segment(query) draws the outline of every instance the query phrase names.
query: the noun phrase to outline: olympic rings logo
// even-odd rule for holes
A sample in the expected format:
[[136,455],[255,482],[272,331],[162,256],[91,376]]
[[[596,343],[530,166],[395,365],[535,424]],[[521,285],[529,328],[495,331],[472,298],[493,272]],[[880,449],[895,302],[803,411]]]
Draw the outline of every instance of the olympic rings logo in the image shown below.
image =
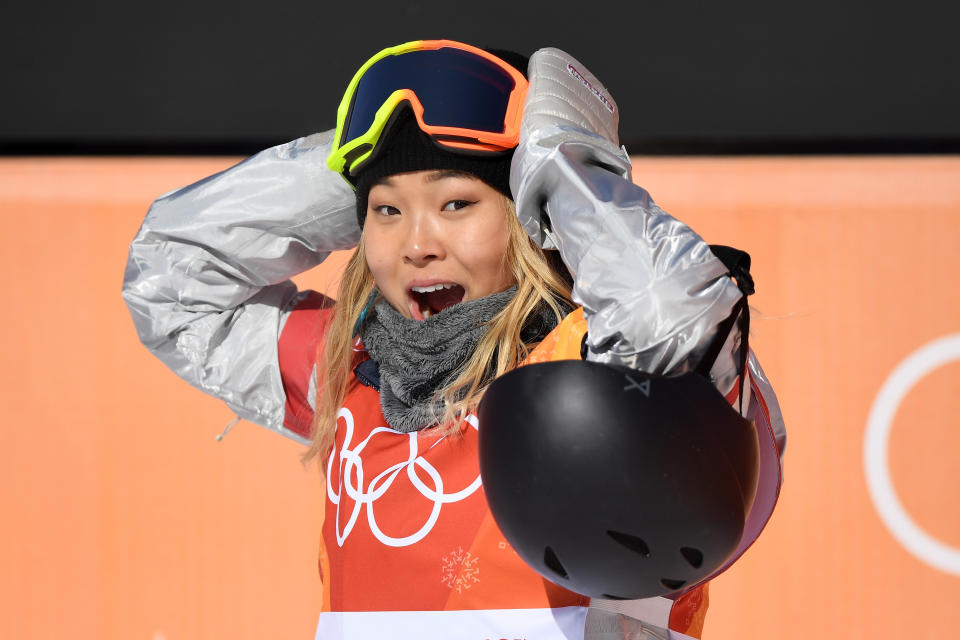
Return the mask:
[[[443,505],[463,500],[475,492],[481,485],[480,475],[464,489],[451,493],[445,493],[443,479],[435,467],[418,454],[418,433],[402,434],[385,426],[376,428],[363,440],[354,446],[352,442],[354,431],[354,417],[347,408],[341,408],[337,415],[338,422],[342,417],[346,430],[343,445],[339,452],[334,448],[328,461],[326,479],[328,499],[337,506],[335,526],[338,546],[342,546],[352,531],[363,507],[372,533],[383,544],[392,547],[403,547],[417,543],[430,532],[438,519]],[[433,507],[426,521],[415,533],[402,537],[394,537],[383,531],[376,520],[374,506],[375,502],[389,491],[403,470],[413,487],[425,498],[433,503]],[[385,433],[393,437],[407,436],[409,444],[407,459],[390,466],[366,483],[363,466],[362,451],[378,433]],[[353,508],[341,529],[341,499],[343,490],[353,502]],[[335,457],[338,461],[339,481],[336,493],[332,485],[331,474]],[[478,429],[478,421],[475,415],[470,415],[465,419],[474,429]],[[432,486],[425,483],[416,472],[419,467],[429,478]],[[434,447],[446,438],[442,438],[430,446]]]
[[960,359],[960,334],[954,334],[933,341],[914,352],[898,365],[881,387],[869,414],[864,443],[864,468],[870,496],[882,520],[894,537],[911,553],[930,566],[955,575],[960,575],[960,549],[953,548],[936,539],[919,527],[899,501],[890,476],[888,457],[888,441],[895,414],[905,396],[920,380],[936,368]]

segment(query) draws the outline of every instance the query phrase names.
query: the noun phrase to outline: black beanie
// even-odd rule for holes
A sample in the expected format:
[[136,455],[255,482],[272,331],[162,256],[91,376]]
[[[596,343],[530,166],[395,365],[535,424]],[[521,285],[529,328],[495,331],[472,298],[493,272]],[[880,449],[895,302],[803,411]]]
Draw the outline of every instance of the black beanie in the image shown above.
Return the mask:
[[[442,146],[421,130],[410,106],[405,103],[398,107],[381,140],[375,157],[366,164],[355,178],[357,214],[360,227],[364,225],[367,210],[369,190],[378,179],[400,173],[427,170],[451,170],[467,172],[512,199],[509,183],[509,176],[513,149],[497,153],[472,153],[468,151],[458,151]],[[492,53],[513,66],[526,76],[527,57],[510,51],[487,49]]]

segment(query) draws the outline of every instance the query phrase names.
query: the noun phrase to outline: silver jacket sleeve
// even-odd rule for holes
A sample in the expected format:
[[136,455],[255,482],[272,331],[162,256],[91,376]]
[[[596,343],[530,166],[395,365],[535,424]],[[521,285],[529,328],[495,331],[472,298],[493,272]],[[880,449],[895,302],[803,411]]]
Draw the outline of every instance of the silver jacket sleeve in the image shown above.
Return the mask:
[[277,342],[287,313],[301,296],[289,278],[318,264],[333,250],[351,248],[359,241],[360,229],[356,218],[354,193],[350,186],[324,164],[331,147],[332,132],[311,135],[264,151],[223,172],[163,196],[152,205],[130,248],[122,292],[142,342],[179,376],[205,392],[222,399],[241,417],[300,440],[294,433],[283,428],[285,398],[278,365]]
[[[713,338],[718,324],[728,317],[742,294],[724,266],[713,254],[704,240],[685,224],[660,209],[644,189],[632,183],[629,156],[606,138],[573,126],[555,124],[535,129],[523,140],[514,157],[510,178],[519,216],[527,232],[544,247],[557,247],[574,277],[573,301],[583,306],[588,328],[588,360],[621,365],[660,375],[679,374],[695,368]],[[733,329],[710,372],[717,389],[727,395],[738,379],[739,332]],[[762,387],[778,442],[785,445],[785,431],[776,398],[752,352],[749,363],[754,380]],[[749,399],[745,397],[742,410],[747,411]]]
[[519,212],[542,207],[543,229],[526,229],[552,237],[575,280],[574,301],[583,306],[588,326],[589,360],[619,364],[658,374],[680,373],[696,366],[701,351],[707,347],[717,325],[728,316],[741,294],[724,265],[712,254],[706,242],[689,227],[660,209],[645,190],[630,181],[630,163],[624,152],[602,137],[569,126],[555,125],[534,131],[517,151],[511,175]]

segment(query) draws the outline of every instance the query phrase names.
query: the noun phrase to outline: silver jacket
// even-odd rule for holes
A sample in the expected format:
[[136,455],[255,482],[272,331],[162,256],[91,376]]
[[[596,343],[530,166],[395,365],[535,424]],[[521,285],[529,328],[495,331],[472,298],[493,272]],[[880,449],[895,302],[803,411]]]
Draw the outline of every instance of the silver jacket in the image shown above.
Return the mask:
[[[154,203],[131,245],[122,291],[142,342],[181,378],[226,402],[239,416],[301,441],[300,437],[283,427],[284,395],[277,362],[277,342],[285,317],[300,295],[288,278],[319,264],[330,251],[354,247],[359,239],[354,192],[344,180],[326,167],[333,132],[324,132],[268,149],[225,171],[165,195]],[[531,199],[547,194],[542,206],[550,220],[550,233],[575,277],[574,300],[583,306],[588,325],[589,360],[626,365],[654,373],[679,373],[695,366],[719,322],[728,316],[741,294],[706,244],[694,231],[659,208],[646,191],[629,181],[629,157],[604,138],[570,127],[547,127],[527,138],[515,153],[512,179],[519,212],[529,210]],[[736,380],[738,336],[734,330],[712,372],[718,388],[726,394]],[[756,358],[750,353],[750,371],[764,395],[781,452],[785,443],[785,431],[777,401]],[[545,233],[538,223],[525,223],[534,238]]]

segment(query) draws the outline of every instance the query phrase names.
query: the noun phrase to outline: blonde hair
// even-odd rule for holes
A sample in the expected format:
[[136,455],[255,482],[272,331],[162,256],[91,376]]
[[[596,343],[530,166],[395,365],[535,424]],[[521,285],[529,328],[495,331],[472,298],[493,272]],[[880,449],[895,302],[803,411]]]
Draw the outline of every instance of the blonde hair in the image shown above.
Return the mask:
[[[466,415],[477,406],[490,380],[520,365],[534,345],[525,344],[521,337],[521,331],[528,321],[542,312],[544,303],[559,322],[570,305],[570,284],[557,261],[553,260],[528,237],[517,219],[513,202],[504,196],[504,211],[508,219],[509,235],[503,260],[517,284],[517,292],[505,308],[490,320],[488,329],[467,361],[434,396],[444,408],[443,414],[437,417],[437,427],[448,433],[458,433]],[[317,408],[314,415],[311,446],[303,457],[304,462],[326,452],[333,442],[338,412],[351,388],[359,383],[352,374],[357,328],[362,313],[380,298],[366,260],[363,236],[360,244],[346,266],[340,286],[338,298],[322,350],[318,357]]]

